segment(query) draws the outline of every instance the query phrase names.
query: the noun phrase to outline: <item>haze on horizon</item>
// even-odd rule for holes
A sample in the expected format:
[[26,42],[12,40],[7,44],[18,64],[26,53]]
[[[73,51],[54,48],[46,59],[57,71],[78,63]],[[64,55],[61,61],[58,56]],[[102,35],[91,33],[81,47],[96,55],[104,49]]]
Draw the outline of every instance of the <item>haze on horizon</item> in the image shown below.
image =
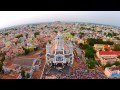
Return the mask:
[[32,23],[49,22],[60,21],[65,22],[63,21],[70,22],[84,22],[95,23],[111,25],[118,26],[120,27],[120,11],[0,11],[0,29],[13,26],[19,25]]

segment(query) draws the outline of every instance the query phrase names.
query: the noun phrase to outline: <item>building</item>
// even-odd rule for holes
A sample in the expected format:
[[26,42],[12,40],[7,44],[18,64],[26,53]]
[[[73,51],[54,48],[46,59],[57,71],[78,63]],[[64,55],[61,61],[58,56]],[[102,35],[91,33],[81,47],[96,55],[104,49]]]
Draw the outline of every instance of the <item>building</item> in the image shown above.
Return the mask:
[[20,72],[21,66],[12,64],[13,65],[3,66],[3,69],[6,74],[7,73],[11,72],[12,71],[16,72]]
[[4,74],[2,77],[2,79],[21,79],[22,77],[20,73],[16,72],[9,72],[8,74]]
[[114,48],[114,45],[102,44],[94,44],[94,49],[100,51],[98,50],[106,51],[107,48],[107,51],[112,51],[110,50]]
[[113,67],[109,67],[105,68],[105,72],[104,70],[105,75],[109,78],[114,78],[115,77],[120,78],[120,66],[111,66]]
[[13,61],[13,65],[17,65],[21,66],[20,70],[24,70],[25,72],[25,76],[28,72],[30,75],[30,79],[34,71],[39,69],[40,67],[40,61],[38,59],[34,58],[17,58]]
[[106,65],[109,61],[109,63],[113,63],[117,61],[120,62],[120,59],[116,57],[120,55],[120,51],[98,51],[97,50],[96,55],[100,61],[102,65]]
[[71,66],[73,63],[74,56],[73,53],[73,46],[71,42],[67,43],[64,42],[64,40],[63,36],[59,31],[57,36],[56,36],[54,41],[50,42],[47,43],[46,48],[46,61],[49,66],[55,66],[53,67],[58,66],[62,67],[61,66],[64,68],[65,65]]
[[97,50],[103,50],[104,52],[104,44],[94,44],[94,49]]

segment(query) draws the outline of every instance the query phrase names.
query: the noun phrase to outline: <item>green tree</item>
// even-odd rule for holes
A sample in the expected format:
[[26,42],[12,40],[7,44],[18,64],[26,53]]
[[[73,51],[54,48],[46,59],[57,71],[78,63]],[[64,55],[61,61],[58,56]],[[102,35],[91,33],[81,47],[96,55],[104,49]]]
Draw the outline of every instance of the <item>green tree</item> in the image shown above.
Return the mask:
[[47,41],[50,43],[48,44],[51,44],[51,40]]
[[103,44],[113,45],[114,43],[115,42],[109,41],[104,41]]
[[76,33],[71,33],[72,36],[76,35],[74,34]]
[[39,32],[35,32],[34,35],[35,38],[38,34],[39,36]]
[[38,47],[34,48],[35,51],[39,50],[38,49]]
[[105,47],[105,51],[108,51],[107,47],[106,49]]
[[25,50],[25,55],[28,55],[30,53],[30,49],[25,48],[23,47],[24,52]]
[[120,62],[116,61],[113,65],[117,65],[116,66],[120,65]]
[[64,31],[68,30],[66,29],[65,27]]
[[27,73],[26,76],[27,79],[30,78],[30,73]]
[[109,67],[113,66],[112,65],[112,64],[108,62],[104,67],[104,68]]
[[114,35],[112,33],[108,33],[107,36],[112,37]]
[[8,32],[4,34],[4,35],[8,35]]
[[18,38],[23,37],[22,33],[21,35],[16,36],[16,38]]
[[81,47],[82,49],[83,45],[82,42],[81,44],[80,42],[79,47]]
[[106,32],[104,32],[104,35],[106,35]]
[[115,45],[114,50],[116,51],[120,51],[120,45]]
[[0,73],[3,69],[3,65],[4,64],[0,63]]
[[120,55],[118,56],[116,57],[120,59]]
[[84,35],[84,33],[82,32],[78,33],[81,35]]
[[113,36],[117,36],[118,34],[114,32],[113,31]]
[[93,58],[89,58],[91,59],[86,60],[87,65],[89,69],[94,69],[97,63]]
[[89,50],[86,50],[85,55],[85,57],[90,58],[94,58],[94,54],[93,51]]
[[25,78],[25,71],[23,70],[21,70],[21,74],[22,78]]
[[57,33],[56,29],[54,32]]

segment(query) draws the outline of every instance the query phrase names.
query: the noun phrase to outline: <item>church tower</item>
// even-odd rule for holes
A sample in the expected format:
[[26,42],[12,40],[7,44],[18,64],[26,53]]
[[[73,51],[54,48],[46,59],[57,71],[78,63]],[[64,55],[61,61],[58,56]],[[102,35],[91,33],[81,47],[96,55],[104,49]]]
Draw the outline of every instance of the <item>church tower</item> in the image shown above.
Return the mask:
[[58,34],[55,39],[55,49],[60,50],[62,50],[64,47],[64,39],[61,33],[59,31]]

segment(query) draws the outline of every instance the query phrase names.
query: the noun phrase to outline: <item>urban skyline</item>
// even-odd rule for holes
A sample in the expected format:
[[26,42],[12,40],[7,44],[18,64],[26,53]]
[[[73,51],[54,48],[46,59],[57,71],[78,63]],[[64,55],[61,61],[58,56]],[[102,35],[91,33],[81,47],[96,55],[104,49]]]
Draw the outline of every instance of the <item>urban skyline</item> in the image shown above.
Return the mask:
[[9,27],[14,26],[25,24],[37,23],[46,22],[52,22],[56,21],[67,22],[84,22],[100,24],[111,25],[116,26],[120,26],[120,19],[119,15],[120,17],[120,12],[118,11],[0,11],[0,19],[1,23],[0,25],[0,29]]

